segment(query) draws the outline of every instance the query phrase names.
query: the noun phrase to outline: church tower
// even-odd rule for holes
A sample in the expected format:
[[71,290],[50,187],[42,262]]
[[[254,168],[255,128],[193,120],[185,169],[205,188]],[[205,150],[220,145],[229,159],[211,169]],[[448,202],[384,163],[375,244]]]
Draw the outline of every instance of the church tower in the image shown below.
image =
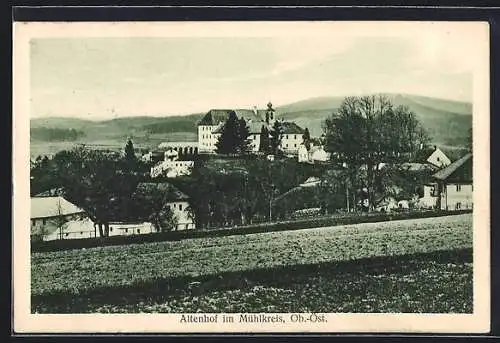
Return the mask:
[[267,105],[266,116],[266,122],[267,124],[272,126],[276,120],[275,111],[271,102],[270,101]]

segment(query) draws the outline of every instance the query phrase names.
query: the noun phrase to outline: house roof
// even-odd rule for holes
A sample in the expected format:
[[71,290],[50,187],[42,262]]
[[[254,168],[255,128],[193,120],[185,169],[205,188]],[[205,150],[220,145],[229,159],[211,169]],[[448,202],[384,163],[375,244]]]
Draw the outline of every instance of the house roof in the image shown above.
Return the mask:
[[138,184],[137,189],[145,193],[151,192],[153,190],[158,190],[167,193],[169,196],[168,201],[176,201],[185,200],[189,199],[189,196],[182,192],[170,183],[164,182],[155,183],[153,182],[144,182]]
[[405,162],[407,163],[402,163],[401,166],[402,168],[408,171],[412,171],[416,172],[421,171],[433,171],[437,169],[438,167],[428,163],[419,163]]
[[294,122],[282,121],[284,122],[281,122],[282,129],[284,134],[303,134],[305,130],[303,129]]
[[444,147],[440,147],[441,151],[449,158],[451,162],[453,162],[459,159],[469,152],[468,149],[464,148],[458,148]]
[[472,181],[472,153],[467,153],[467,154],[454,162],[448,166],[440,170],[433,175],[433,178],[443,181],[465,181],[467,182]]
[[36,193],[35,197],[51,197],[64,196],[64,189],[62,188],[53,188],[37,194]]
[[428,158],[436,151],[436,148],[432,147],[427,147],[422,149],[417,152],[414,158],[414,161],[418,163],[426,163]]
[[42,218],[54,217],[62,215],[65,216],[73,214],[77,214],[84,213],[85,211],[60,196],[54,197],[31,197],[31,219]]

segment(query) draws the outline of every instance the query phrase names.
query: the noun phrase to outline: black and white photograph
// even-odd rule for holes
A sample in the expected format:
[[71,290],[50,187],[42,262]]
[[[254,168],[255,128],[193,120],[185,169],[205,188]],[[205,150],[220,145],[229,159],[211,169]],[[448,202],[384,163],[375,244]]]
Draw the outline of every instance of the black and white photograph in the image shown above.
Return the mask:
[[41,332],[211,332],[345,332],[378,331],[487,332],[489,327],[489,36],[486,22],[189,22],[143,23],[14,23],[14,290],[19,327]]

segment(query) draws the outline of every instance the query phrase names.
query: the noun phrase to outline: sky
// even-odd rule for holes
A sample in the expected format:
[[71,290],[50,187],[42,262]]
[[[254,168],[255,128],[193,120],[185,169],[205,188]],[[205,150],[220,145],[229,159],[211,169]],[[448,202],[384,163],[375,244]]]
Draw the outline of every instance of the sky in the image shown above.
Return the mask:
[[313,97],[340,96],[382,92],[414,94],[464,101],[472,101],[472,61],[467,58],[467,45],[457,37],[425,35],[422,39],[401,37],[310,37],[180,37],[38,38],[30,40],[30,62],[31,118],[59,116],[74,117],[95,120],[129,116],[165,116],[204,112],[212,108],[263,108],[270,100],[275,107]]

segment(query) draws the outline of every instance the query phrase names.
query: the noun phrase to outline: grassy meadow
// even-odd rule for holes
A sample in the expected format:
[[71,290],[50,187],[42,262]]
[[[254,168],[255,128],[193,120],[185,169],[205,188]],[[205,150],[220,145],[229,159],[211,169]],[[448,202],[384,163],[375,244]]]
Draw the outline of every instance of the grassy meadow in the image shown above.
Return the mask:
[[374,223],[291,231],[273,232],[234,236],[189,239],[180,241],[138,244],[31,254],[31,273],[32,311],[39,313],[138,312],[316,312],[426,312],[431,313],[472,312],[472,214],[454,216]]

